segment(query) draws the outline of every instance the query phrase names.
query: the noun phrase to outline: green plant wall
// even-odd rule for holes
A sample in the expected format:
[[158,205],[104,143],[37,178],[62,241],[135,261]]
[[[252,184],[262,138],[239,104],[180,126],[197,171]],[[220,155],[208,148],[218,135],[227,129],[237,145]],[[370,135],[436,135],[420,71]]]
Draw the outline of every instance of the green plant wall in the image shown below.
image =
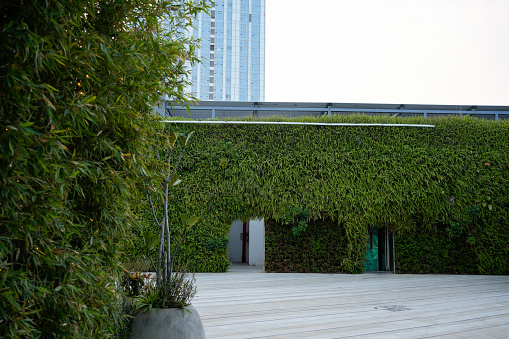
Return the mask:
[[418,274],[427,273],[473,274],[478,274],[479,259],[465,235],[451,238],[443,225],[437,225],[431,229],[427,229],[419,231],[406,232],[395,237],[396,243],[396,261],[397,272],[406,273],[414,273]]
[[[198,270],[220,271],[226,269],[226,249],[211,251],[205,247],[205,243],[227,237],[232,220],[260,217],[282,220],[288,210],[296,207],[308,210],[311,220],[329,219],[344,228],[344,263],[354,271],[362,262],[366,246],[367,228],[376,225],[394,225],[400,234],[407,232],[424,232],[436,228],[460,227],[474,248],[479,273],[501,273],[507,271],[508,248],[509,122],[480,120],[466,117],[418,118],[367,117],[363,114],[320,118],[307,117],[293,120],[277,118],[271,120],[308,122],[434,124],[435,128],[371,126],[191,124],[168,123],[167,130],[187,132],[194,130],[195,134],[182,163],[182,184],[175,189],[172,208],[175,218],[181,210],[197,214],[202,218],[195,235],[188,240],[182,255]],[[476,222],[465,221],[472,206],[477,207]],[[267,241],[267,254],[272,250],[273,243]]]
[[295,272],[330,273],[342,271],[350,273],[360,273],[363,269],[362,265],[351,263],[358,263],[363,260],[363,252],[353,259],[349,258],[345,226],[329,219],[321,219],[310,221],[305,231],[298,235],[294,234],[286,223],[279,222],[274,219],[268,219],[265,224],[266,262],[265,271],[270,272]]

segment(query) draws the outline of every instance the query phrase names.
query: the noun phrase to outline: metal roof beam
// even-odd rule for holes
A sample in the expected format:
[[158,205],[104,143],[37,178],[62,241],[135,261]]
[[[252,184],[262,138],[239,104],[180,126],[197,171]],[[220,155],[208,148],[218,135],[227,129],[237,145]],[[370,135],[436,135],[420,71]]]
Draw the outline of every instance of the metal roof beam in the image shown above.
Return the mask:
[[[207,102],[202,102],[198,105],[189,107],[191,112],[199,112],[210,111],[210,116],[215,119],[217,112],[252,112],[245,116],[252,115],[257,116],[259,113],[272,112],[275,116],[284,112],[293,113],[300,113],[305,112],[314,113],[318,113],[323,116],[330,116],[334,113],[360,113],[389,114],[395,117],[404,114],[413,114],[422,115],[426,118],[430,114],[469,115],[474,114],[480,116],[489,115],[493,115],[495,120],[499,120],[500,116],[509,116],[509,106],[465,106],[443,105],[401,105],[379,104],[365,104],[315,103],[291,103],[269,102],[256,102],[211,101]],[[174,113],[183,110],[187,111],[187,107],[178,105],[176,106],[169,103],[166,107],[166,111]]]

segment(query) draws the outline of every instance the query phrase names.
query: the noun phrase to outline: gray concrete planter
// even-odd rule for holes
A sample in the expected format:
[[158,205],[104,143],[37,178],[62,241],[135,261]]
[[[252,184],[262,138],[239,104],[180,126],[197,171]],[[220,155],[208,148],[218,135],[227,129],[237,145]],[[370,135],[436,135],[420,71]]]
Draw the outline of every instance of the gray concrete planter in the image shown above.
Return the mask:
[[153,309],[147,312],[142,311],[136,314],[133,320],[133,325],[132,338],[139,339],[161,339],[165,338],[186,339],[206,339],[205,333],[201,319],[196,309],[191,304],[187,308],[188,312],[181,309],[172,308],[168,309]]

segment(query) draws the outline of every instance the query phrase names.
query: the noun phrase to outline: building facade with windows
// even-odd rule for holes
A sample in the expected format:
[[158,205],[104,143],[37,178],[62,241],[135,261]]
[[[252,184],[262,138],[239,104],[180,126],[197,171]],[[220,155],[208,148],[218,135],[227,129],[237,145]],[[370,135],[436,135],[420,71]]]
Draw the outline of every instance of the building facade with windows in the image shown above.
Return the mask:
[[192,72],[192,85],[189,90],[200,100],[228,101],[264,101],[265,75],[265,0],[216,0],[210,11],[210,15],[206,13],[200,13],[195,23],[192,35],[201,39],[201,48],[197,54],[203,62],[194,66]]

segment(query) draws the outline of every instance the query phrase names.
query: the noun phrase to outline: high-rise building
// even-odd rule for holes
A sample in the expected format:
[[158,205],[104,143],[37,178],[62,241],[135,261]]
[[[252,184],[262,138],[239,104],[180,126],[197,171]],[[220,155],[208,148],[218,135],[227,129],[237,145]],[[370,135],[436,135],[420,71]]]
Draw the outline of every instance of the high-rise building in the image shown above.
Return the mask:
[[194,66],[192,72],[192,83],[191,91],[199,100],[238,101],[264,101],[265,79],[265,0],[215,0],[215,4],[210,10],[210,15],[201,12],[197,19],[192,35],[196,38],[201,38],[201,48],[197,54],[204,62]]

